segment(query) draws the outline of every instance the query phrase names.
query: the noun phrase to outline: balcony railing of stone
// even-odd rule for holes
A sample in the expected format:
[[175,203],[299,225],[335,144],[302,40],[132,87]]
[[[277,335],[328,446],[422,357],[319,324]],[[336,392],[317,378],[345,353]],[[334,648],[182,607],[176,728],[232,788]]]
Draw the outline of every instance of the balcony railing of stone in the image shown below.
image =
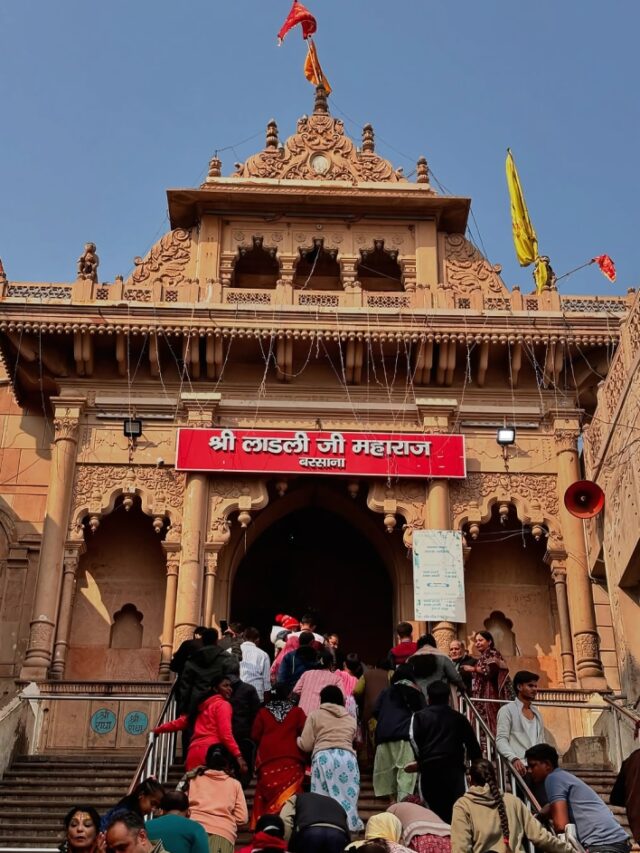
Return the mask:
[[561,296],[557,290],[546,290],[539,294],[522,294],[517,285],[507,294],[485,294],[479,286],[465,294],[456,291],[449,285],[425,286],[417,285],[414,289],[403,291],[364,291],[357,282],[345,284],[344,289],[329,290],[295,289],[291,283],[280,281],[275,288],[265,289],[238,288],[216,280],[199,281],[190,279],[167,283],[160,280],[140,284],[117,277],[113,283],[82,281],[64,283],[0,281],[0,301],[37,304],[88,304],[103,303],[119,305],[200,305],[241,308],[275,307],[291,305],[299,308],[326,309],[359,308],[394,311],[440,309],[467,310],[471,312],[559,312],[578,315],[593,314],[608,316],[617,321],[627,312],[635,296],[634,290],[626,296],[599,297],[595,296]]
[[625,319],[620,328],[620,343],[614,355],[605,381],[598,390],[598,404],[589,424],[585,429],[584,454],[587,477],[595,479],[608,443],[608,438],[616,429],[616,422],[626,399],[625,390],[634,379],[640,355],[640,295],[634,294],[635,298]]

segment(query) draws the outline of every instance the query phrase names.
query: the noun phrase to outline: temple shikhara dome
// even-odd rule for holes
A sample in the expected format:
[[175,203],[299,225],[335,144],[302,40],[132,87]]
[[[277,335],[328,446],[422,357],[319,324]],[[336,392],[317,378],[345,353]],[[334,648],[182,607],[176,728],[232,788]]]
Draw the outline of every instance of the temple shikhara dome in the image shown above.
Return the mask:
[[[424,156],[410,176],[377,153],[372,125],[354,142],[318,87],[312,109],[288,136],[268,120],[264,147],[225,176],[216,156],[201,187],[168,189],[169,229],[125,277],[102,281],[96,236],[81,234],[70,249],[68,282],[15,281],[8,245],[0,273],[0,352],[3,364],[0,505],[1,682],[7,694],[34,681],[49,722],[37,732],[39,751],[107,748],[91,722],[97,710],[114,712],[111,750],[134,750],[139,732],[122,728],[132,696],[142,697],[134,709],[151,719],[167,690],[172,653],[197,625],[214,626],[236,618],[268,635],[275,615],[316,608],[321,631],[337,630],[345,647],[372,663],[392,646],[394,623],[409,619],[419,634],[430,628],[441,646],[489,629],[511,668],[541,672],[540,686],[567,703],[592,691],[630,690],[638,683],[637,666],[617,651],[616,636],[638,636],[633,617],[606,583],[602,532],[594,520],[586,525],[565,507],[565,490],[589,471],[601,477],[612,425],[636,359],[638,308],[633,290],[625,296],[563,295],[553,278],[537,293],[528,273],[522,284],[508,282],[466,235],[471,200],[435,192]],[[459,544],[460,586],[458,618],[430,618],[430,593],[423,599],[412,557],[415,543],[440,532]],[[583,718],[563,707],[554,711],[558,743],[565,749],[586,731]],[[496,430],[513,428],[512,444],[496,444]]]

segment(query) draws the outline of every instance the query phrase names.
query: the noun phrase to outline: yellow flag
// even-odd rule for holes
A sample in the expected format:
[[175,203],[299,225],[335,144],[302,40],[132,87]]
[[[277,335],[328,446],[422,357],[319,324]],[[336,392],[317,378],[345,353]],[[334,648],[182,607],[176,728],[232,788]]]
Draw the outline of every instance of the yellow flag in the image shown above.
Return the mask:
[[330,94],[332,90],[330,85],[320,65],[315,45],[312,39],[308,37],[307,41],[308,45],[308,52],[305,60],[304,69],[304,74],[308,81],[317,86],[322,85],[326,92]]
[[535,262],[538,256],[538,243],[536,233],[530,220],[519,177],[511,150],[507,149],[506,174],[510,198],[513,237],[516,254],[520,265],[527,266]]

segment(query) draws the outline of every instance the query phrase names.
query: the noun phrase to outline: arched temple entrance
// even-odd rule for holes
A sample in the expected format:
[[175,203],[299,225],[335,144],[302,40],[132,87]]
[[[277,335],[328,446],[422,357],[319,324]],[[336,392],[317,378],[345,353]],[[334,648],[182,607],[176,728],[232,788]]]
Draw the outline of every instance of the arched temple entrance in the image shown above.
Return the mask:
[[393,589],[386,566],[369,539],[340,515],[319,507],[307,507],[289,513],[272,524],[254,541],[240,563],[232,585],[230,616],[255,625],[267,639],[276,613],[289,613],[300,617],[308,608],[317,613],[319,632],[334,631],[340,635],[342,652],[358,651],[367,662],[373,662],[389,650],[393,634]]

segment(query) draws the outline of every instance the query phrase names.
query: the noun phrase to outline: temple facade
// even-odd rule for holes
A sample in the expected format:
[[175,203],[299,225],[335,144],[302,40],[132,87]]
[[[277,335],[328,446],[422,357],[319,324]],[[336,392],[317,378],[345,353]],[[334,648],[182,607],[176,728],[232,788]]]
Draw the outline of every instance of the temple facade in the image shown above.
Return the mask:
[[[312,114],[300,119],[295,133],[281,144],[275,121],[267,126],[265,147],[225,178],[215,157],[202,187],[168,191],[171,228],[125,278],[101,282],[95,244],[86,244],[75,280],[64,283],[16,282],[3,273],[0,285],[0,348],[4,364],[0,480],[0,679],[5,697],[28,685],[48,713],[39,735],[39,749],[66,749],[78,744],[130,748],[140,734],[103,721],[120,718],[119,695],[140,695],[138,712],[152,717],[155,699],[166,694],[172,651],[198,626],[236,618],[268,632],[275,613],[316,609],[321,629],[339,631],[345,651],[358,650],[369,663],[390,648],[397,619],[415,620],[411,547],[415,530],[455,530],[463,533],[467,623],[436,622],[430,625],[440,645],[489,628],[513,669],[539,670],[543,686],[561,697],[619,690],[626,657],[617,644],[607,586],[592,579],[582,522],[564,508],[566,488],[581,478],[581,427],[602,402],[598,385],[618,356],[625,321],[634,297],[561,296],[553,283],[538,295],[505,285],[499,272],[465,236],[470,200],[438,194],[430,184],[427,160],[419,159],[413,181],[376,153],[373,129],[367,125],[357,148],[319,90]],[[464,436],[463,477],[357,476],[311,466],[276,474],[263,459],[254,471],[206,470],[176,465],[177,431],[197,429],[373,435]],[[585,725],[569,714],[560,740],[565,749]],[[515,444],[498,446],[495,430],[506,424],[516,428]]]

